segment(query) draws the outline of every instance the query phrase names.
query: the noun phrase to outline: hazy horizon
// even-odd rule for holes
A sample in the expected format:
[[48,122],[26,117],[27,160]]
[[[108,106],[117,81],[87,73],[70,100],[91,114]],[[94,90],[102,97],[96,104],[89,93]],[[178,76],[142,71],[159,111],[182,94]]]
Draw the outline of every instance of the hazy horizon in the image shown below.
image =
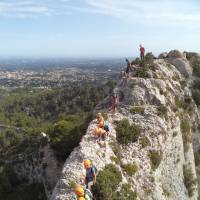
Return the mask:
[[152,52],[156,55],[162,52],[174,49],[178,49],[182,51],[189,51],[200,52],[199,43],[200,25],[200,2],[197,0],[185,1],[187,0],[165,0],[161,1],[157,0],[81,0],[60,0],[56,1],[50,0],[40,0],[36,1],[26,0],[2,0],[0,3],[0,57],[29,57],[52,58],[87,58],[91,59],[98,58],[112,58],[135,57],[139,54],[138,49],[139,44],[143,44],[148,52]]

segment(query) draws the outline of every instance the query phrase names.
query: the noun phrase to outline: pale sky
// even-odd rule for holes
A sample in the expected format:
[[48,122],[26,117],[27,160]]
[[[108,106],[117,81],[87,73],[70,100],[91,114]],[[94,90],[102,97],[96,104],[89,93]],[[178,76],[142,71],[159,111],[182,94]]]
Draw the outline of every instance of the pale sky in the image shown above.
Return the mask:
[[52,57],[113,57],[136,56],[138,53],[138,48],[139,44],[143,44],[147,50],[155,54],[172,49],[176,49],[200,52],[200,0],[100,0],[0,0],[0,56],[29,56]]

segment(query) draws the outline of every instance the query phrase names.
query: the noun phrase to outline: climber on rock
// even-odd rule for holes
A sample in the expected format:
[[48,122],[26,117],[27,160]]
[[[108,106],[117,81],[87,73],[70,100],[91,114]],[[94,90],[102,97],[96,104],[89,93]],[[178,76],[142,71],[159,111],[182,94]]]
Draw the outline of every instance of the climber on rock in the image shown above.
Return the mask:
[[98,113],[97,116],[98,127],[101,128],[103,128],[105,123],[104,118],[101,113]]
[[118,91],[114,90],[111,97],[111,108],[108,110],[114,112],[115,114],[117,107],[118,101],[118,97],[117,92]]
[[86,189],[85,189],[81,186],[77,185],[74,189],[74,193],[77,195],[77,200],[92,200],[92,196],[91,192]]
[[91,191],[92,191],[92,187],[96,184],[96,182],[97,168],[94,166],[93,166],[91,161],[87,159],[87,160],[84,161],[84,167],[86,171],[85,182],[86,188],[90,190]]
[[124,69],[122,69],[120,75],[121,83],[120,84],[121,86],[125,86],[127,83],[127,78],[126,73]]
[[105,120],[101,113],[99,113],[98,112],[97,117],[98,128],[101,128],[105,130],[106,132],[107,137],[109,134],[109,130],[110,130],[108,121],[105,121]]
[[131,70],[133,70],[131,68],[131,64],[129,60],[127,58],[126,61],[127,65],[126,70],[126,77],[129,78]]
[[107,131],[102,128],[97,127],[95,130],[95,135],[97,138],[97,143],[100,145],[102,145],[102,141],[105,142],[106,138],[107,134],[108,135]]
[[141,44],[140,47],[140,55],[141,61],[143,61],[145,56],[145,49]]

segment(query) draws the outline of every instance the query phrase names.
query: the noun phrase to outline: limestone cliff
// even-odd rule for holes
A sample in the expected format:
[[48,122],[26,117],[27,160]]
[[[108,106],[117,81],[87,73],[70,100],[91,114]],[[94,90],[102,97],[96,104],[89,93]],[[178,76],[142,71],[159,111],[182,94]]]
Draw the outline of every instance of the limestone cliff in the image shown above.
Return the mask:
[[[117,167],[122,175],[122,183],[128,183],[133,191],[137,193],[137,200],[197,200],[198,197],[193,147],[192,141],[193,127],[198,126],[199,122],[198,110],[192,98],[189,87],[190,83],[189,78],[192,73],[189,63],[182,53],[179,54],[175,51],[168,54],[167,58],[161,59],[157,59],[148,64],[147,77],[131,77],[126,82],[120,81],[117,86],[119,92],[120,102],[117,114],[109,113],[107,107],[109,98],[106,99],[97,106],[96,110],[107,113],[111,129],[111,135],[107,140],[105,146],[101,147],[96,143],[93,131],[96,125],[95,120],[90,123],[88,129],[79,146],[71,154],[64,165],[61,176],[54,190],[51,200],[71,200],[76,199],[70,187],[71,182],[81,183],[81,178],[84,173],[82,164],[84,159],[91,159],[100,172],[105,166],[111,163]],[[135,125],[140,128],[140,134],[136,141],[123,146],[118,139],[117,124],[124,119],[128,119],[129,123]],[[138,167],[135,173],[131,175],[125,170],[123,166],[134,163]],[[115,162],[117,158],[120,162]]]

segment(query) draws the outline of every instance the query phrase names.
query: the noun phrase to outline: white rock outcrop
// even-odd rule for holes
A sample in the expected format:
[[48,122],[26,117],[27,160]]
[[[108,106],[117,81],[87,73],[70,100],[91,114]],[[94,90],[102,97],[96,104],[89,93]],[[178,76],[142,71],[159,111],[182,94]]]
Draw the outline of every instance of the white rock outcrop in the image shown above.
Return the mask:
[[[155,60],[149,71],[150,78],[129,78],[126,84],[119,83],[117,87],[121,96],[120,105],[116,114],[108,113],[108,118],[111,128],[111,135],[107,140],[105,146],[101,147],[97,144],[93,135],[96,124],[95,120],[91,122],[85,135],[80,143],[79,147],[75,148],[64,165],[61,176],[54,190],[51,200],[74,200],[76,199],[70,187],[70,182],[75,182],[81,184],[81,178],[84,174],[83,165],[83,160],[87,158],[92,160],[94,165],[101,171],[107,165],[112,163],[118,166],[122,174],[124,183],[129,183],[132,189],[137,192],[137,200],[198,200],[197,184],[193,186],[193,193],[189,195],[188,190],[184,182],[184,171],[186,166],[192,172],[194,180],[196,177],[194,155],[191,141],[187,141],[184,135],[184,131],[181,124],[183,119],[189,119],[189,125],[195,123],[196,115],[196,106],[191,99],[192,112],[187,112],[187,110],[178,105],[186,98],[190,98],[191,94],[189,89],[181,84],[185,79],[183,75],[174,62],[169,62],[162,59]],[[141,132],[138,141],[125,146],[121,146],[120,155],[121,164],[136,163],[139,168],[137,172],[132,176],[128,176],[121,166],[116,164],[111,158],[116,156],[112,148],[111,142],[116,142],[116,122],[125,118],[128,119],[131,124],[135,124],[141,128]],[[159,152],[162,156],[159,166],[154,171],[152,168],[152,162],[149,153],[152,151]],[[107,104],[107,100],[97,106],[98,109],[103,108]],[[141,142],[144,138],[149,141],[149,145],[143,146]],[[143,111],[134,113],[132,110],[139,107]],[[185,62],[184,58],[178,58]],[[105,113],[108,110],[100,110]]]

